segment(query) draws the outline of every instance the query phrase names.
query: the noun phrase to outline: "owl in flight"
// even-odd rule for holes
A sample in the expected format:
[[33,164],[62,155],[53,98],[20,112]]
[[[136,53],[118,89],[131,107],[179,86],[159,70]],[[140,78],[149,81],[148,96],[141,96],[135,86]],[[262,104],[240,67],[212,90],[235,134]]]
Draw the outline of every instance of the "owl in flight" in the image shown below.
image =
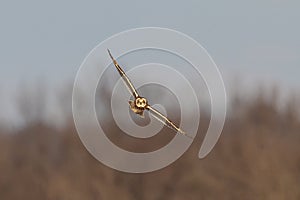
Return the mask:
[[149,104],[146,98],[140,96],[130,80],[126,74],[114,58],[111,53],[109,49],[108,48],[108,53],[113,62],[113,63],[127,87],[129,91],[132,95],[134,97],[134,101],[130,100],[129,103],[130,109],[135,113],[142,117],[144,116],[144,112],[145,110],[149,111],[151,115],[152,115],[158,120],[168,127],[183,135],[188,136],[186,137],[192,138],[191,136],[186,133],[177,126],[169,119],[160,112],[154,108],[150,105]]

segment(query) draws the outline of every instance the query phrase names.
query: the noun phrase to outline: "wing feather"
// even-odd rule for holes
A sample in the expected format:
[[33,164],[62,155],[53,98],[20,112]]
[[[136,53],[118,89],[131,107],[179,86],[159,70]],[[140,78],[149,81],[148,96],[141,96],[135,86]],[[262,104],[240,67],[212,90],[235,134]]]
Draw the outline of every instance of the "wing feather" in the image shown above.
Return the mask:
[[139,97],[139,96],[135,88],[130,80],[126,74],[117,62],[113,57],[112,54],[111,55],[109,48],[108,50],[109,56],[110,56],[115,66],[119,73],[126,85],[130,92],[135,98]]
[[165,125],[170,128],[178,132],[183,135],[184,135],[192,139],[193,139],[190,135],[186,133],[178,127],[169,119],[160,112],[154,108],[149,105],[146,108],[154,117],[160,121]]

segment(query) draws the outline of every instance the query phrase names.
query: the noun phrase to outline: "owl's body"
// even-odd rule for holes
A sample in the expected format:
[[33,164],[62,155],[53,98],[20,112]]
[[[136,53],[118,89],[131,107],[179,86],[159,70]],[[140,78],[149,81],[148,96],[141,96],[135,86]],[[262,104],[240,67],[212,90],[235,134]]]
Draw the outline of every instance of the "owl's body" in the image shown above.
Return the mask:
[[138,116],[144,117],[144,111],[147,107],[148,104],[146,99],[142,97],[139,97],[134,100],[136,101],[129,101],[129,103],[131,110],[135,113],[140,115]]

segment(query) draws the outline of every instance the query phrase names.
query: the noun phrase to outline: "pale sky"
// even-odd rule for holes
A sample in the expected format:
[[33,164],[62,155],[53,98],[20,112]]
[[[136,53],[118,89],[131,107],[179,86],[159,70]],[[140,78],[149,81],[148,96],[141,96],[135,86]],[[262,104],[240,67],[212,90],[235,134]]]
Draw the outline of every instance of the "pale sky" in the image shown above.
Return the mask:
[[143,1],[63,1],[56,0],[48,1],[29,0],[25,1],[5,0],[0,2],[0,23],[1,27],[0,48],[0,92],[7,90],[23,81],[28,81],[41,79],[51,83],[73,80],[82,61],[92,48],[105,39],[114,34],[128,29],[149,26],[154,26],[174,29],[189,35],[205,47],[215,61],[224,76],[240,75],[250,80],[258,77],[269,80],[277,80],[281,83],[294,87],[300,86],[300,0],[282,0],[220,1],[201,1],[197,0],[191,1],[161,1],[157,0]]

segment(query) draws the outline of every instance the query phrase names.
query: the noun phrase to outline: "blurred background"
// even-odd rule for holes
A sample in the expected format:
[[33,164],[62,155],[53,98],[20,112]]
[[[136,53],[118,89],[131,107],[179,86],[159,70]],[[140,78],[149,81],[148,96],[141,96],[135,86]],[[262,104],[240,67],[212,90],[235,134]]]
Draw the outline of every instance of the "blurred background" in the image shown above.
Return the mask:
[[[111,1],[30,1],[1,1],[0,6],[0,22],[1,26],[0,53],[0,199],[171,199],[300,199],[300,126],[299,111],[300,99],[299,95],[300,81],[300,39],[299,13],[300,2],[295,0],[256,0],[244,2],[231,0],[222,2],[212,1]],[[161,170],[145,174],[127,174],[110,169],[93,158],[87,151],[79,139],[73,123],[71,105],[72,84],[81,63],[91,49],[106,38],[121,31],[144,26],[157,26],[178,30],[192,37],[204,46],[217,64],[224,79],[228,97],[228,111],[224,130],[219,141],[209,156],[202,160],[197,159],[197,155],[209,122],[209,110],[202,115],[199,132],[191,147],[181,158],[171,165]],[[129,138],[122,133],[110,117],[101,117],[102,122],[107,128],[110,139],[120,146],[132,151],[143,152],[160,148],[174,136],[169,129],[165,129],[149,141]],[[107,108],[111,92],[109,88],[100,87],[96,98],[100,107]],[[173,118],[177,116],[176,111],[169,113]],[[102,108],[103,113],[110,112]]]

